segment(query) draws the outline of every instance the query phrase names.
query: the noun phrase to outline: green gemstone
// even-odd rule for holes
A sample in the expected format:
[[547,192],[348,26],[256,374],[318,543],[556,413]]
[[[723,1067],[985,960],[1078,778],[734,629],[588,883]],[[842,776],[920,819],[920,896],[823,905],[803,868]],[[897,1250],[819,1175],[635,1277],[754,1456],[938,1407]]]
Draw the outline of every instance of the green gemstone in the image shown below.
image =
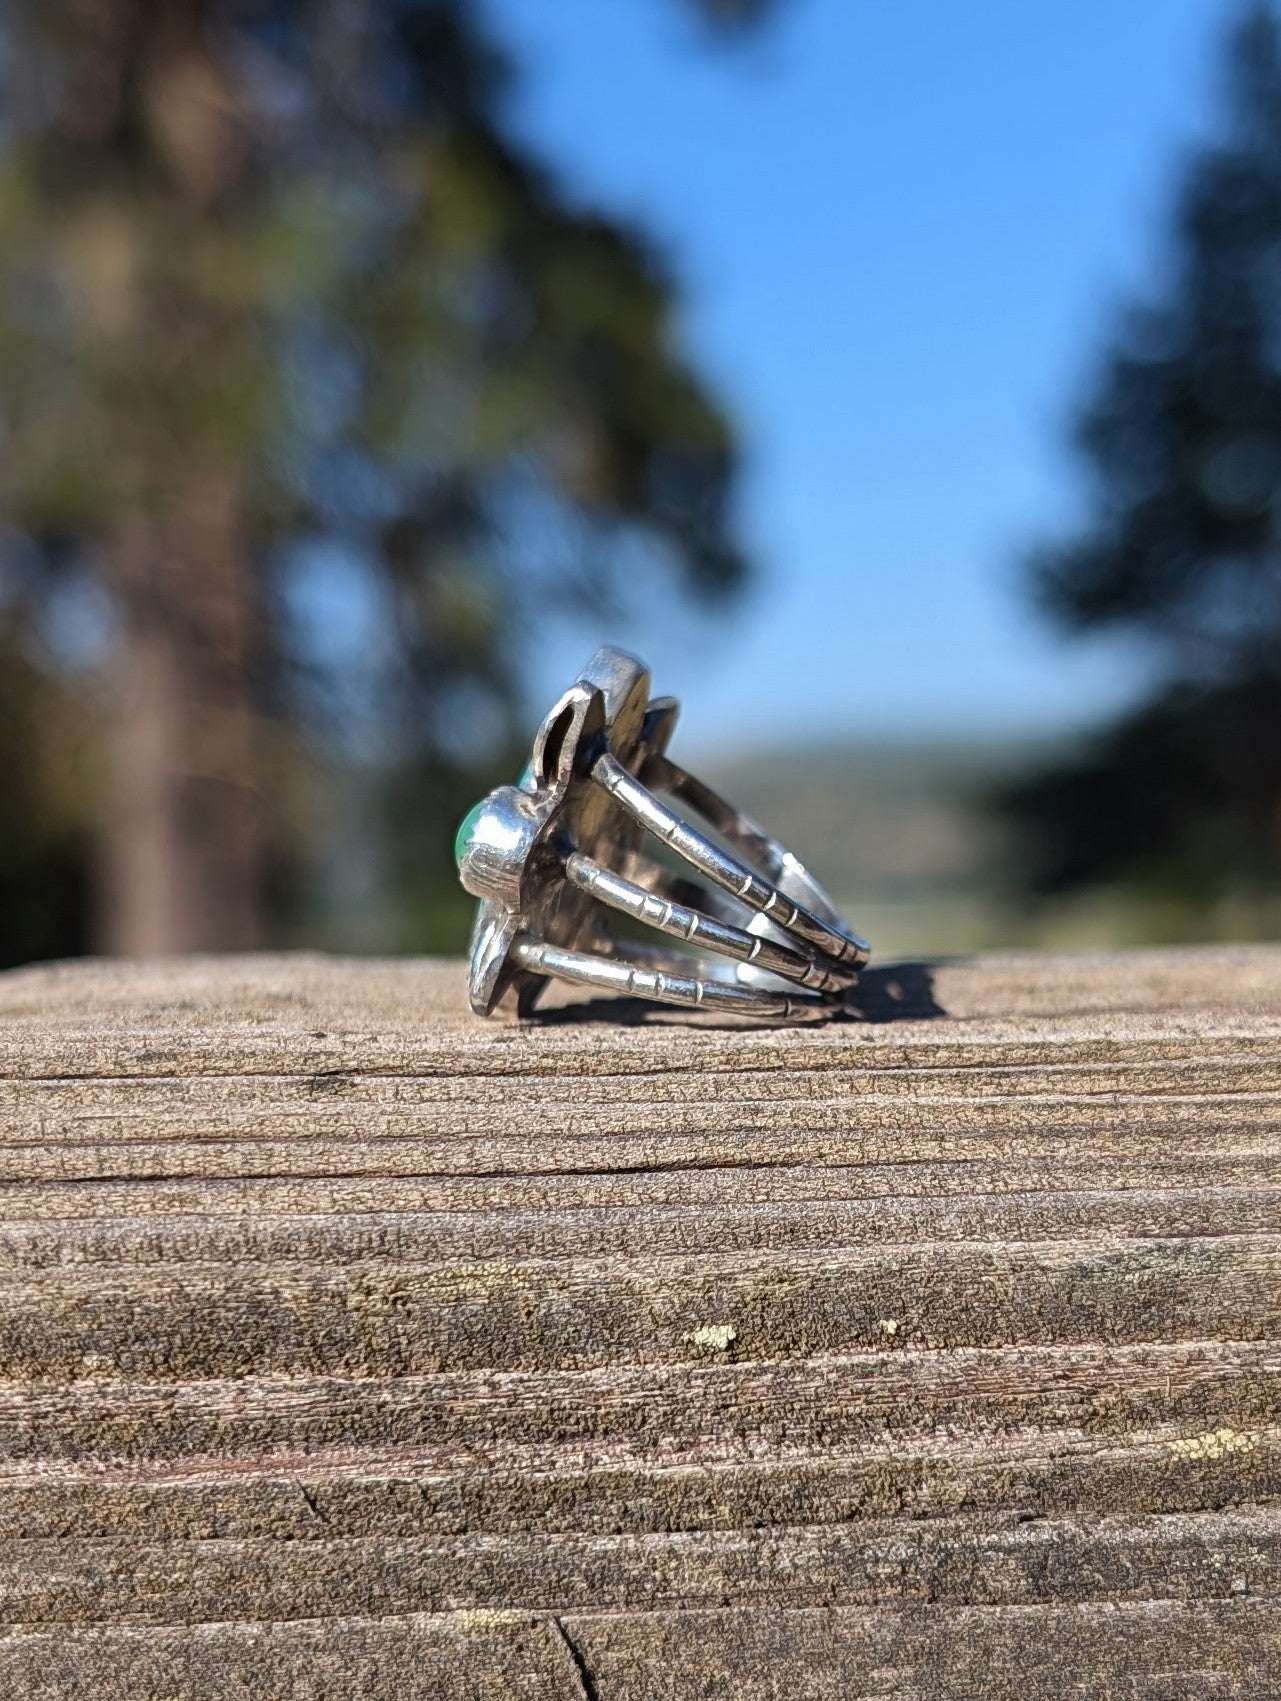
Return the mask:
[[486,799],[482,799],[471,808],[460,822],[454,840],[454,853],[456,864],[461,868],[466,851],[475,828],[485,806]]
[[[456,864],[460,869],[471,837],[480,816],[488,799],[481,799],[464,816],[457,829],[454,841],[454,855]],[[525,765],[517,782],[517,788],[528,793],[536,790],[532,762]]]

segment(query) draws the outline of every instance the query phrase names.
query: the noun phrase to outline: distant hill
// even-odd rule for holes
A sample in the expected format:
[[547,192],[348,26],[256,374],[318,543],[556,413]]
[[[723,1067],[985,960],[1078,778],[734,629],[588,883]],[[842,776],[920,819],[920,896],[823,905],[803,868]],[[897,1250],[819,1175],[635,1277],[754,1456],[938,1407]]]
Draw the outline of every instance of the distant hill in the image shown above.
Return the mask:
[[1010,853],[983,802],[1002,780],[1045,759],[1050,747],[1042,739],[833,745],[798,754],[777,750],[701,764],[716,787],[787,843],[820,878],[881,958],[954,954],[982,948],[1042,944],[1070,947],[1108,946],[1150,936],[1150,928],[1118,899],[1105,894],[1034,912],[1018,901],[1012,889]]

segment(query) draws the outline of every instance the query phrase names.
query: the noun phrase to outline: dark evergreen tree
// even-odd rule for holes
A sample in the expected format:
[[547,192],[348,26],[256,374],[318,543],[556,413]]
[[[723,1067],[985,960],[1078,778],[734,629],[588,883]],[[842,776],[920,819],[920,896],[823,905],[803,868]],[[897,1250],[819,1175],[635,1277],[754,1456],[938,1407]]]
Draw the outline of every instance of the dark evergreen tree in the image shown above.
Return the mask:
[[1067,632],[1130,634],[1157,664],[1158,682],[1150,699],[1097,736],[1079,756],[1016,785],[1004,798],[1030,889],[1043,894],[1117,881],[1176,901],[1187,921],[1226,894],[1257,902],[1261,918],[1281,888],[1281,35],[1273,6],[1253,4],[1238,21],[1229,45],[1226,134],[1190,161],[1178,206],[1174,269],[1164,294],[1123,317],[1075,433],[1075,448],[1088,479],[1088,514],[1080,536],[1040,551],[1029,568],[1039,605]]

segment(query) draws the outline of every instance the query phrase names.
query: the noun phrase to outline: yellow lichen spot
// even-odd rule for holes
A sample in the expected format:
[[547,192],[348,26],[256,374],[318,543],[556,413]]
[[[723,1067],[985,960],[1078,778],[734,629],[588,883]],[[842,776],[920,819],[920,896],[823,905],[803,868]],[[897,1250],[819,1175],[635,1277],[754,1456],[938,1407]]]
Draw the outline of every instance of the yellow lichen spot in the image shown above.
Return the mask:
[[731,1324],[706,1324],[698,1327],[683,1338],[697,1347],[724,1352],[737,1337],[737,1331]]
[[878,1319],[877,1328],[882,1334],[891,1339],[899,1334],[900,1325],[897,1319]]
[[487,1297],[504,1283],[511,1283],[513,1276],[512,1266],[499,1261],[490,1260],[440,1267],[425,1274],[421,1279],[421,1286],[434,1297],[459,1300],[476,1297]]
[[1188,1461],[1215,1460],[1234,1454],[1249,1452],[1259,1444],[1257,1436],[1239,1431],[1229,1426],[1224,1426],[1201,1435],[1173,1440],[1167,1443],[1168,1450],[1177,1457]]

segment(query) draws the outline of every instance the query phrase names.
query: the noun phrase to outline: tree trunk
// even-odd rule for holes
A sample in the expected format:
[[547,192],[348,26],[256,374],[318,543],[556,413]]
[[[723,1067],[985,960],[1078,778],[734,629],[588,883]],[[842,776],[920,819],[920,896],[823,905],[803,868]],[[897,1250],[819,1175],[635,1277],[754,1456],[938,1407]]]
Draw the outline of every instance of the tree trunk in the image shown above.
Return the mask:
[[97,942],[108,952],[137,956],[253,948],[262,942],[262,797],[258,783],[252,670],[256,616],[237,483],[224,474],[193,477],[164,513],[131,517],[112,551],[112,576],[120,625],[111,677],[110,722],[110,782],[106,788]]

